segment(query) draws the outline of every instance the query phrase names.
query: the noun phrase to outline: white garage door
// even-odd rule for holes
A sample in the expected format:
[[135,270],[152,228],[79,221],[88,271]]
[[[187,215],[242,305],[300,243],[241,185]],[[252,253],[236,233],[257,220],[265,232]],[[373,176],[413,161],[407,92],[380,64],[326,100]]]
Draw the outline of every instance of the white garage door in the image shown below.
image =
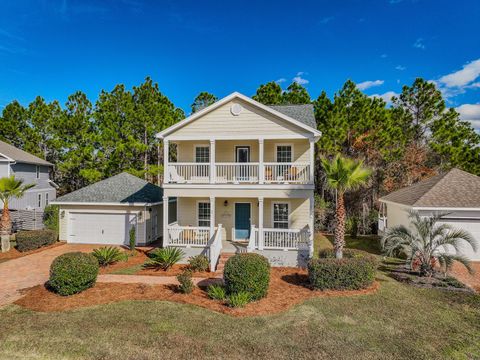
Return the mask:
[[129,245],[129,231],[132,226],[136,226],[136,215],[123,213],[95,213],[73,212],[69,214],[68,229],[68,243],[98,244]]
[[[455,228],[462,229],[466,231],[470,232],[477,241],[478,246],[480,249],[480,220],[475,219],[467,220],[461,219],[458,220],[454,219],[447,221],[441,223],[446,223],[450,225]],[[475,253],[468,244],[465,243],[461,246],[462,254],[466,256],[471,260],[480,261],[480,250]]]

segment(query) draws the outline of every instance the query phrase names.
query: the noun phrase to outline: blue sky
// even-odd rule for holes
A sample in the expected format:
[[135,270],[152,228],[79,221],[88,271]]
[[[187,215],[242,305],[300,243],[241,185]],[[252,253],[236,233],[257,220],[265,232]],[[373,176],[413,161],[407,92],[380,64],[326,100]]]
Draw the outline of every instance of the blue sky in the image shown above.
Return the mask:
[[139,84],[148,74],[158,83],[162,91],[177,105],[188,111],[193,99],[199,91],[209,91],[222,98],[235,90],[252,96],[260,83],[277,80],[285,89],[293,79],[305,85],[314,98],[324,89],[331,97],[348,78],[354,80],[369,95],[386,96],[400,92],[402,84],[410,84],[418,76],[435,81],[445,94],[450,105],[458,108],[464,118],[480,129],[480,39],[478,27],[480,16],[480,0],[429,0],[261,1],[159,1],[121,0],[99,1],[53,0],[3,1],[0,5],[0,107],[15,99],[26,105],[38,94],[50,101],[57,99],[63,104],[69,94],[82,89],[93,102],[102,89],[111,90],[116,83],[123,83],[128,87]]

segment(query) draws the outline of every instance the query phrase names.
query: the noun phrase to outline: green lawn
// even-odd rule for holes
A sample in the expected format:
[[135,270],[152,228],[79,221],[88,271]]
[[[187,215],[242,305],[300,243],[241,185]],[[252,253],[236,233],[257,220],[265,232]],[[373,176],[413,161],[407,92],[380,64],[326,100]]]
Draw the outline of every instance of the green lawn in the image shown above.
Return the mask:
[[[284,313],[261,317],[235,318],[193,306],[166,302],[144,301],[129,301],[59,313],[36,313],[13,305],[0,309],[0,359],[105,359],[230,358],[234,359],[253,358],[290,358],[392,359],[467,359],[480,358],[480,296],[415,288],[398,283],[381,272],[378,277],[382,288],[373,295],[339,298],[319,298],[310,300]],[[328,240],[317,235],[316,244],[328,245]],[[349,244],[364,247],[355,241]]]

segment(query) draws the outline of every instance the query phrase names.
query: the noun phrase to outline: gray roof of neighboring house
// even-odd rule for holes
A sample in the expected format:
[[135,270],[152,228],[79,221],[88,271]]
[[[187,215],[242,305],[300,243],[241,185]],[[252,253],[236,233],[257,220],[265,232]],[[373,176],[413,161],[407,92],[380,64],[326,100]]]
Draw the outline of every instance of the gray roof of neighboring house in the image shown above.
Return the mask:
[[125,172],[95,183],[55,199],[55,203],[144,203],[157,203],[162,201],[163,193],[163,189],[144,180]]
[[26,163],[39,165],[54,166],[50,162],[33,155],[7,143],[0,140],[0,153],[20,163]]
[[480,208],[480,177],[455,168],[444,173],[419,182],[413,185],[388,194],[380,199],[381,200],[417,207],[459,208]]
[[301,122],[315,129],[317,128],[316,122],[314,114],[314,108],[312,104],[305,104],[303,105],[269,105],[269,107],[281,113]]

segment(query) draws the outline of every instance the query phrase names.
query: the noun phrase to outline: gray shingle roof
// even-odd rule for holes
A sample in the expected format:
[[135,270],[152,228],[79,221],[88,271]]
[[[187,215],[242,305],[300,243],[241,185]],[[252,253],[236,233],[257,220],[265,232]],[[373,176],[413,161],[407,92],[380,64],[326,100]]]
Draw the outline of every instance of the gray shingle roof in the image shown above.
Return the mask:
[[480,208],[480,177],[455,168],[447,172],[430,178],[413,185],[391,193],[381,198],[383,200],[415,207],[463,208]]
[[317,128],[316,122],[314,114],[314,108],[312,104],[305,104],[303,105],[268,105],[273,109],[281,113],[301,122],[315,129]]
[[31,154],[0,140],[0,153],[14,160],[19,163],[25,163],[41,165],[52,166],[54,165],[45,160]]
[[95,183],[58,198],[54,202],[65,203],[153,203],[162,202],[163,189],[144,180],[125,172],[117,175]]

